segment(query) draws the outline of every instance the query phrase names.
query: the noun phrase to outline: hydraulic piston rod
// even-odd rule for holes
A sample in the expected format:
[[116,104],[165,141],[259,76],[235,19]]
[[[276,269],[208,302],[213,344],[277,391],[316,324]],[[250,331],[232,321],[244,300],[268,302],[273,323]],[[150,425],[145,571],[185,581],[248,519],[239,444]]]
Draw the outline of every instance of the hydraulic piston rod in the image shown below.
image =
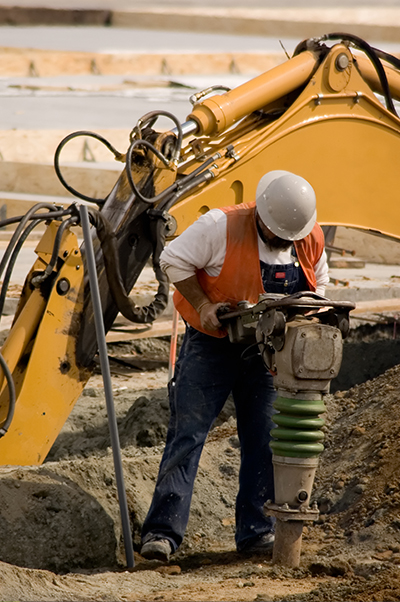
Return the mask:
[[262,108],[302,86],[308,81],[318,65],[315,54],[310,51],[305,51],[287,62],[282,64],[234,89],[222,95],[214,95],[195,105],[192,112],[187,119],[195,122],[199,125],[197,135],[213,135],[223,131],[247,115]]

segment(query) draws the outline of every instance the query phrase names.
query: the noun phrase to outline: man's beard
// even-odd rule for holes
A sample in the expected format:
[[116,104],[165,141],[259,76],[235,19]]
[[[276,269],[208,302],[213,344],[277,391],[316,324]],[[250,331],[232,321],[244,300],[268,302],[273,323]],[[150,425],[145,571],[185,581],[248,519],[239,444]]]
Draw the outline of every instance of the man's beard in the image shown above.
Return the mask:
[[265,243],[269,246],[271,250],[285,250],[289,249],[292,245],[292,241],[289,241],[281,238],[277,236],[274,237],[274,238],[266,240]]
[[257,230],[260,237],[265,244],[272,250],[285,250],[289,249],[292,245],[292,241],[286,240],[274,235],[272,239],[265,237],[259,225],[256,221]]

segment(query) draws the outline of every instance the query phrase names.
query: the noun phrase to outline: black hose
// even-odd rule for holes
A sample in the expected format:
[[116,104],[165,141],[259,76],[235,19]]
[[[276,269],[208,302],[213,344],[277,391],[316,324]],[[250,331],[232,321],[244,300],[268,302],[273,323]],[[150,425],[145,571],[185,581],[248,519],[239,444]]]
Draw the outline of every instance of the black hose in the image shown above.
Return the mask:
[[[3,313],[6,295],[14,266],[22,246],[33,229],[43,221],[54,217],[58,218],[62,215],[69,215],[71,210],[51,212],[41,215],[36,213],[39,209],[55,207],[46,203],[39,203],[33,207],[23,216],[19,220],[19,224],[12,237],[0,265],[0,274],[2,274],[6,265],[7,267],[0,293],[0,319]],[[16,395],[15,386],[11,372],[4,358],[0,352],[0,365],[4,373],[6,379],[9,392],[9,404],[7,416],[5,421],[0,429],[0,438],[4,436],[8,431],[14,415],[16,403]],[[58,230],[56,237],[55,248],[58,243],[58,250],[59,250],[62,233],[69,224],[78,220],[77,215],[63,222]],[[22,233],[21,232],[24,227],[29,220],[32,220]],[[55,252],[53,248],[53,253],[50,263],[52,262]],[[58,251],[54,261],[54,265],[58,255]]]
[[168,167],[171,163],[165,156],[148,141],[141,138],[142,126],[147,126],[150,122],[154,123],[160,115],[170,118],[175,123],[178,133],[176,146],[172,162],[178,162],[183,138],[183,132],[182,127],[178,119],[172,114],[166,111],[153,111],[143,116],[138,122],[137,126],[134,128],[133,133],[137,132],[140,138],[133,138],[126,155],[126,172],[128,181],[135,196],[142,201],[149,204],[153,204],[164,198],[176,188],[176,182],[155,197],[149,198],[144,196],[138,189],[132,177],[132,159],[133,151],[139,146],[145,146],[152,152]]
[[398,117],[398,115],[391,96],[390,89],[384,68],[375,49],[362,39],[355,35],[344,33],[333,33],[329,34],[325,34],[317,39],[322,41],[338,39],[348,41],[358,48],[365,52],[373,65],[377,73],[382,87],[387,109],[393,114]]
[[[152,214],[158,214],[162,212],[168,211],[181,197],[189,192],[201,184],[211,180],[214,176],[213,172],[208,170],[199,173],[188,181],[186,178],[180,182],[180,186],[176,193],[169,197],[164,202],[160,202],[156,209],[154,210]],[[203,168],[206,166],[202,166]]]
[[132,180],[132,186],[134,193],[145,202],[149,204],[159,203],[156,212],[158,215],[161,210],[168,210],[172,205],[176,203],[179,198],[192,189],[202,183],[212,178],[213,176],[209,169],[207,172],[207,167],[221,157],[221,153],[217,152],[211,157],[210,157],[202,164],[186,176],[185,176],[180,180],[175,182],[155,197],[151,198],[143,197]]
[[[209,171],[200,172],[199,168],[184,179],[184,185],[155,209],[148,209],[149,218],[153,218],[150,222],[150,229],[153,246],[152,257],[152,262],[154,273],[159,284],[158,289],[153,301],[148,306],[137,307],[131,298],[127,295],[119,267],[118,251],[116,237],[111,225],[102,213],[91,209],[90,214],[91,221],[96,228],[102,249],[107,278],[111,293],[119,312],[132,322],[139,323],[151,323],[162,313],[168,304],[169,294],[169,282],[167,276],[161,269],[159,259],[164,246],[167,232],[164,219],[166,211],[179,200],[181,196],[213,177],[213,173]],[[205,169],[206,165],[202,165],[200,169]],[[215,156],[207,162],[214,161]]]
[[51,209],[55,206],[47,203],[38,203],[29,210],[21,219],[19,224],[13,234],[10,240],[6,250],[4,254],[0,263],[0,279],[15,245],[21,233],[25,227],[27,222],[31,219],[36,219],[35,213],[40,209],[45,208]]
[[[261,356],[261,353],[259,349],[259,343],[255,342],[246,347],[243,351],[240,356],[241,360],[247,361],[252,359],[257,356]],[[256,353],[252,353],[254,348],[258,348],[257,349]]]
[[70,227],[70,226],[79,222],[79,216],[73,216],[68,219],[62,222],[59,228],[58,228],[53,247],[52,255],[48,264],[43,272],[32,278],[31,283],[34,287],[38,288],[50,275],[52,273],[57,261],[61,244],[62,237],[65,230]]
[[373,47],[373,50],[378,57],[383,60],[389,63],[399,70],[400,70],[400,59],[386,52],[379,49]]
[[150,227],[153,245],[153,267],[159,286],[153,301],[148,306],[138,307],[128,295],[126,291],[119,267],[117,240],[110,223],[101,212],[91,209],[89,213],[91,222],[95,226],[102,250],[107,278],[111,294],[119,312],[129,320],[135,323],[152,323],[164,310],[168,304],[169,294],[169,282],[167,277],[162,271],[159,264],[159,257],[164,246],[166,232],[165,225],[161,219],[155,219],[150,222]]
[[[46,221],[52,219],[57,219],[71,214],[71,210],[69,207],[68,209],[55,211],[37,215],[30,216],[29,219],[38,219]],[[15,224],[20,222],[26,215],[20,215],[0,221],[0,228],[3,228],[9,225]]]
[[16,402],[16,397],[15,386],[11,372],[3,357],[0,352],[0,365],[3,371],[6,378],[7,383],[9,392],[9,404],[7,416],[5,421],[0,429],[0,438],[4,436],[7,432],[9,428],[13,418],[15,410]]
[[14,266],[20,251],[24,243],[29,235],[36,226],[41,223],[40,218],[31,222],[24,231],[20,237],[14,249],[7,267],[1,289],[0,298],[0,320],[3,314],[4,305],[9,284]]
[[137,187],[132,176],[132,159],[133,151],[139,146],[145,146],[151,150],[154,154],[168,166],[169,162],[149,141],[137,139],[139,140],[133,140],[126,154],[126,173],[129,184],[133,193],[134,193],[135,197],[148,204],[153,204],[165,197],[165,195],[169,193],[171,188],[173,189],[176,187],[176,183],[163,191],[158,195],[149,198],[144,196]]
[[217,159],[221,158],[221,154],[218,152],[211,156],[198,167],[182,179],[178,184],[179,189],[183,187],[195,177],[204,171],[210,164],[214,163]]
[[[70,207],[68,210],[57,211],[44,214],[34,214],[28,217],[33,220],[30,225],[27,226],[17,242],[13,251],[12,252],[3,281],[0,294],[0,320],[3,314],[4,305],[9,284],[11,277],[17,258],[22,247],[29,235],[37,225],[39,225],[43,220],[56,219],[62,216],[70,215],[72,211]],[[17,218],[20,222],[26,216],[21,216]]]
[[77,137],[84,136],[95,138],[102,143],[113,153],[116,160],[119,161],[123,161],[123,154],[116,150],[110,142],[103,137],[93,132],[87,131],[77,131],[67,136],[61,141],[56,150],[54,158],[54,167],[59,180],[66,189],[75,196],[83,200],[91,202],[99,205],[103,205],[107,199],[96,199],[83,194],[76,190],[66,182],[62,174],[59,163],[60,153],[64,146],[71,140]]
[[182,126],[180,122],[176,116],[171,113],[167,111],[160,110],[156,110],[148,113],[141,117],[138,121],[136,127],[132,130],[131,135],[136,132],[139,134],[139,138],[141,139],[141,132],[144,127],[152,127],[159,117],[162,116],[166,117],[174,122],[176,126],[178,134],[177,139],[177,144],[175,152],[175,158],[179,158],[180,151],[182,146],[183,134]]

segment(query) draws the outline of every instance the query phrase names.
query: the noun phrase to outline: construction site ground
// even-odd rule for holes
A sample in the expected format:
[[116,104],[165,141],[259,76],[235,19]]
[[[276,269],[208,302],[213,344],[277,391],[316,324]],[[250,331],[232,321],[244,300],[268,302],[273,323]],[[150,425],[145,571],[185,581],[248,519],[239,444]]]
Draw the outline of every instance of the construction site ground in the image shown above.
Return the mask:
[[[395,246],[388,249],[374,236],[367,245],[369,255],[359,249],[359,266],[366,260],[365,268],[344,267],[331,269],[335,276],[341,275],[340,282],[330,286],[331,296],[353,297],[370,275],[366,304],[371,302],[372,290],[380,289],[379,300],[373,300],[375,311],[365,310],[359,302],[360,328],[356,318],[345,348],[346,369],[342,374],[342,384],[326,400],[326,443],[317,474],[313,497],[321,508],[319,521],[304,527],[301,567],[292,570],[274,565],[270,556],[239,556],[234,549],[234,521],[240,452],[233,404],[230,398],[206,442],[195,486],[190,519],[183,545],[168,563],[144,560],[140,555],[140,528],[149,507],[166,434],[169,411],[167,397],[169,335],[125,338],[123,320],[109,335],[109,355],[135,555],[135,569],[126,570],[116,485],[101,372],[94,373],[42,467],[3,467],[0,471],[0,523],[3,535],[0,550],[0,599],[27,601],[67,600],[146,601],[327,601],[385,601],[400,600],[400,412],[398,401],[400,390],[400,368],[397,364],[399,345],[395,330],[396,278],[400,275],[396,266],[380,265],[380,280],[371,269],[379,270],[379,265],[367,263],[370,256],[395,255]],[[144,298],[155,286],[148,273],[134,293]],[[345,248],[356,239],[344,232],[337,238]],[[379,312],[380,303],[393,308]],[[168,314],[165,323],[172,327]],[[18,283],[11,289],[18,293]],[[386,286],[386,300],[381,299]]]
[[345,392],[338,392],[327,399],[327,438],[313,495],[321,510],[320,520],[304,529],[302,559],[299,569],[284,569],[273,565],[270,557],[241,557],[234,550],[234,508],[240,454],[231,402],[226,408],[210,435],[203,454],[196,483],[187,535],[178,553],[167,563],[145,560],[138,555],[140,527],[149,506],[165,435],[168,412],[166,392],[168,341],[157,339],[135,344],[112,346],[109,353],[154,362],[158,356],[161,367],[131,372],[113,364],[113,385],[119,425],[128,502],[134,535],[136,567],[130,572],[125,567],[118,506],[101,377],[96,375],[92,378],[43,466],[2,469],[0,478],[1,522],[2,530],[0,588],[1,600],[166,600],[254,601],[259,600],[338,600],[381,601],[398,600],[400,596],[399,568],[400,564],[399,411],[399,368],[395,367],[376,379]]

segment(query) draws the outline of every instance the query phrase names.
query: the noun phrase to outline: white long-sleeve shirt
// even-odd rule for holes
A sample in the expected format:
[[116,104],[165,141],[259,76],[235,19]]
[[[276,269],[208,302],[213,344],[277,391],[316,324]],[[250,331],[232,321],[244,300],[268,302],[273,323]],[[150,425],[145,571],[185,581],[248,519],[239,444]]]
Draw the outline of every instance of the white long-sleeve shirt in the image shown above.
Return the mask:
[[[226,228],[227,217],[225,213],[219,209],[213,209],[204,214],[178,237],[170,243],[163,251],[160,258],[160,266],[168,276],[171,282],[179,282],[194,275],[197,269],[204,269],[210,277],[219,275],[225,259],[227,236]],[[288,264],[296,260],[291,251],[291,247],[286,250],[271,250],[258,235],[259,259],[265,263],[276,265]],[[316,292],[321,295],[325,295],[325,287],[329,282],[329,275],[325,250],[315,267],[315,273],[317,284]]]

